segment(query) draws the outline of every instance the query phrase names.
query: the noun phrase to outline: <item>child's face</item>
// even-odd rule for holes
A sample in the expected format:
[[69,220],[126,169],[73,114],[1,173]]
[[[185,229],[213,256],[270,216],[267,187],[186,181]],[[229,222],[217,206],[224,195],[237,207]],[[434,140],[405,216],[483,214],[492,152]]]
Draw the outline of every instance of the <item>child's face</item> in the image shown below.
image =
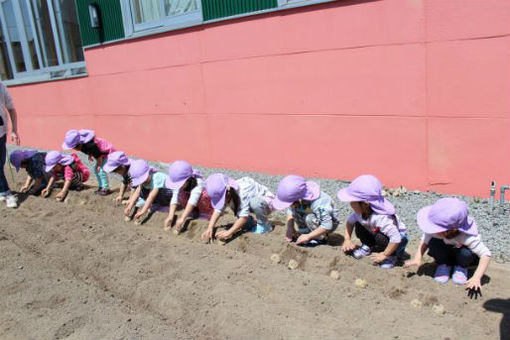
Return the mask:
[[370,206],[368,203],[364,202],[350,202],[350,205],[351,207],[356,213],[361,214],[369,212],[369,208]]
[[452,230],[448,230],[438,233],[438,235],[444,238],[449,239],[454,237],[458,234],[458,230],[456,229],[450,229]]
[[63,171],[63,167],[64,169],[63,165],[59,164],[56,164],[54,168],[55,171],[59,172]]
[[25,160],[21,162],[20,167],[22,168],[26,168],[27,166],[27,161]]
[[149,174],[147,178],[143,184],[146,185],[150,184],[150,183],[152,179],[152,174]]
[[120,166],[118,167],[113,171],[116,173],[122,176],[126,175],[127,171],[125,167],[124,166]]

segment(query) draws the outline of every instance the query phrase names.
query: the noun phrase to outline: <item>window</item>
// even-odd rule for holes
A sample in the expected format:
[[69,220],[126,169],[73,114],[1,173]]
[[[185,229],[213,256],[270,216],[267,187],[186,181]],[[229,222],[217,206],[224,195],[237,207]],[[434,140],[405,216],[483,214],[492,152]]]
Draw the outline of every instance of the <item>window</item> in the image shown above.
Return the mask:
[[0,0],[0,75],[2,79],[20,79],[33,78],[42,80],[71,75],[85,73],[85,67],[83,51],[74,1],[62,0]]
[[202,22],[201,0],[130,0],[134,32],[163,26],[173,28],[187,27]]

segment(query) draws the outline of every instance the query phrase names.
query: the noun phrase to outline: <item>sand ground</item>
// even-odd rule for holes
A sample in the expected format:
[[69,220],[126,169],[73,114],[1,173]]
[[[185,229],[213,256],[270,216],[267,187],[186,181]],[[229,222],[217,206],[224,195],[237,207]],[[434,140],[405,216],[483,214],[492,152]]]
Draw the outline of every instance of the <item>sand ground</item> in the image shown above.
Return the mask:
[[[212,339],[314,339],[353,338],[380,339],[510,339],[510,265],[492,263],[486,276],[482,299],[470,300],[461,286],[435,284],[430,276],[434,269],[432,264],[425,264],[419,272],[401,267],[388,271],[375,267],[367,260],[358,261],[342,254],[339,248],[341,236],[332,237],[334,245],[303,249],[283,242],[284,229],[282,221],[275,221],[275,232],[265,236],[242,234],[225,245],[201,243],[200,235],[206,226],[206,221],[192,221],[185,233],[178,236],[161,228],[166,214],[156,213],[142,226],[123,221],[122,208],[111,203],[114,196],[96,197],[90,189],[79,193],[71,192],[65,203],[34,197],[27,198],[16,211],[0,207],[0,338],[7,339],[175,338]],[[357,278],[367,281],[368,286],[362,289],[354,284]],[[270,259],[272,254],[280,254],[281,262],[275,265]],[[286,268],[292,258],[300,265],[294,270]],[[336,281],[329,276],[331,270],[338,270],[341,276]],[[225,216],[220,224],[231,222],[233,216]],[[422,303],[418,308],[410,302],[416,299]],[[444,307],[444,313],[436,313],[437,305]],[[416,244],[412,243],[407,251],[414,252]],[[16,176],[17,183],[21,183],[22,177]]]

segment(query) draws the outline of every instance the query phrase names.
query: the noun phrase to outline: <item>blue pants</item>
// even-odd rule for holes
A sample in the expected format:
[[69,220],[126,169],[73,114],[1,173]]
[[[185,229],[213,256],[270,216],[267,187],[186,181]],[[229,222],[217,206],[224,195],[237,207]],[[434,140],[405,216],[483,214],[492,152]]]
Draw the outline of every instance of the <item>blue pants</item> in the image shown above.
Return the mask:
[[99,172],[98,169],[98,164],[96,160],[96,163],[94,167],[94,173],[98,182],[98,187],[101,189],[109,189],[109,186],[108,177],[102,166],[99,168]]
[[0,196],[6,196],[11,193],[5,176],[4,169],[7,154],[6,145],[6,140],[7,138],[5,134],[4,136],[0,138]]
[[473,264],[478,260],[478,256],[465,246],[458,248],[451,245],[445,244],[443,240],[436,238],[432,238],[428,244],[428,252],[429,256],[433,257],[438,265],[444,264],[450,266],[457,265],[463,267],[467,267],[472,264]]

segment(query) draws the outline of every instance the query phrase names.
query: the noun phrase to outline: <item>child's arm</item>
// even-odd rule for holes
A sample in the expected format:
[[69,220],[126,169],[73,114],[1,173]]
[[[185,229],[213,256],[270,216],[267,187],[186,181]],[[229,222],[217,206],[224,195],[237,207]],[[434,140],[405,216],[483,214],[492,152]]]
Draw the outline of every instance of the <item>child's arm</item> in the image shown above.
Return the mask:
[[134,192],[132,194],[129,202],[127,206],[124,211],[125,216],[130,216],[131,212],[139,197],[141,192],[141,186],[138,186]]
[[229,230],[223,230],[217,233],[216,237],[222,240],[227,240],[231,238],[234,234],[236,232],[242,228],[246,223],[248,220],[249,216],[244,216],[238,218],[233,225]]
[[300,244],[308,242],[313,239],[315,239],[319,237],[324,234],[327,234],[328,231],[324,228],[322,227],[318,227],[318,228],[307,234],[304,234],[300,235],[296,241],[296,244]]
[[34,180],[33,179],[32,189],[31,187],[30,192],[35,193],[37,193],[40,188],[42,184],[43,180],[42,178],[38,178]]
[[134,218],[137,219],[138,219],[148,212],[153,202],[158,194],[159,190],[158,188],[153,188],[150,192],[145,202],[143,207],[135,214]]
[[25,193],[29,191],[30,187],[31,184],[33,179],[32,178],[30,175],[28,175],[24,185],[20,188],[20,192]]
[[400,243],[393,243],[389,242],[387,246],[383,252],[375,253],[374,252],[371,256],[372,261],[377,263],[381,262],[385,260],[390,256],[395,253]]
[[214,229],[215,226],[221,215],[221,212],[216,210],[215,209],[210,219],[207,230],[202,234],[201,239],[205,241],[211,239],[213,235]]
[[354,228],[353,224],[349,222],[346,222],[346,226],[344,236],[344,241],[342,247],[342,251],[347,252],[352,251],[355,249],[355,245],[351,240],[352,233]]
[[179,218],[176,222],[175,226],[176,230],[180,230],[186,220],[190,215],[195,208],[195,205],[188,203],[185,208],[185,209]]
[[64,185],[62,189],[56,196],[57,200],[62,201],[66,196],[68,192],[71,185],[71,180],[67,179],[64,181]]
[[482,256],[479,261],[479,263],[472,277],[466,283],[467,288],[465,289],[479,291],[481,290],[481,279],[485,273],[487,269],[491,259],[489,256]]
[[295,221],[293,216],[292,213],[288,212],[287,215],[287,219],[286,223],[287,227],[285,238],[286,241],[288,242],[292,242],[294,239],[296,235],[296,232],[294,226]]
[[120,184],[119,194],[115,200],[117,203],[121,203],[123,199],[126,189],[126,185],[123,183]]
[[51,176],[45,189],[42,190],[41,193],[43,197],[48,197],[51,192],[51,189],[55,181],[55,177],[53,176]]
[[166,228],[170,228],[175,215],[175,212],[177,208],[177,204],[170,204],[169,212],[168,216],[165,220],[164,223],[164,227]]
[[422,240],[421,240],[417,250],[413,259],[409,260],[405,262],[404,267],[417,266],[419,267],[421,264],[423,255],[428,247],[428,245]]

